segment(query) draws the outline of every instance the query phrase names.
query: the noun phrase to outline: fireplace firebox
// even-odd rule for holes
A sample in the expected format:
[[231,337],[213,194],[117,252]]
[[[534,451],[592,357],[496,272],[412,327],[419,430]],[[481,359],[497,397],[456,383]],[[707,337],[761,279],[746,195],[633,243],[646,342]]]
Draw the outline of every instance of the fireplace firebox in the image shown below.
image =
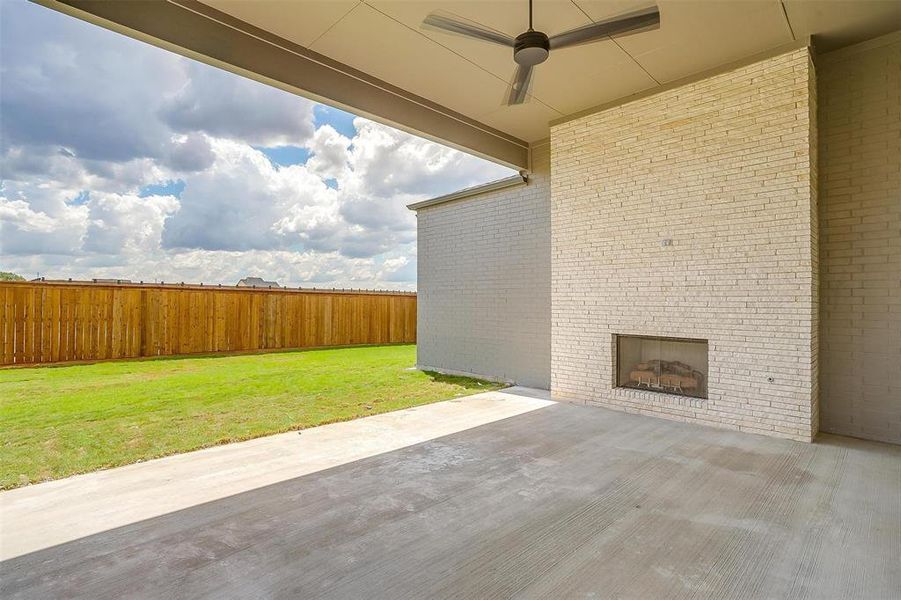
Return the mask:
[[625,335],[616,335],[616,386],[620,387],[687,396],[697,398],[707,398],[708,348],[708,340],[647,336]]

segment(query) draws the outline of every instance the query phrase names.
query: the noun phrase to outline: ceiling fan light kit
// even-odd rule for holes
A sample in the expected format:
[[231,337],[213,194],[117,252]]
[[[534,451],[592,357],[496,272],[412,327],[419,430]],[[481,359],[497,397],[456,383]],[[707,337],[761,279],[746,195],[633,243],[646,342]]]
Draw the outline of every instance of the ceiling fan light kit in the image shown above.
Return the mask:
[[530,30],[517,36],[514,42],[514,60],[518,65],[531,67],[535,66],[547,60],[549,56],[550,46],[549,38],[545,33],[537,31]]
[[548,60],[551,49],[564,48],[606,39],[616,35],[646,31],[659,27],[660,21],[659,9],[655,6],[625,15],[580,27],[549,37],[546,33],[534,30],[532,24],[532,0],[529,0],[529,29],[513,38],[502,33],[448,16],[435,13],[429,14],[423,22],[423,26],[513,48],[513,59],[518,66],[507,101],[508,105],[522,104],[526,100],[532,77],[532,68]]

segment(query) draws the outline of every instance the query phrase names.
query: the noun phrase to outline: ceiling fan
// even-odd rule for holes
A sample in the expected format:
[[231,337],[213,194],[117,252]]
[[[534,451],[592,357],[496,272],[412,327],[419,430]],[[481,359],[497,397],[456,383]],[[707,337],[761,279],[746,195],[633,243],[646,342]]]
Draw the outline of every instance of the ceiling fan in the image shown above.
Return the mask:
[[513,38],[505,34],[440,13],[432,13],[424,19],[423,26],[513,48],[513,57],[518,66],[506,105],[521,104],[525,101],[531,81],[533,67],[547,60],[551,50],[569,47],[597,41],[614,35],[639,32],[657,28],[660,22],[660,14],[656,6],[570,30],[549,37],[546,33],[534,30],[532,20],[532,0],[529,0],[529,29]]

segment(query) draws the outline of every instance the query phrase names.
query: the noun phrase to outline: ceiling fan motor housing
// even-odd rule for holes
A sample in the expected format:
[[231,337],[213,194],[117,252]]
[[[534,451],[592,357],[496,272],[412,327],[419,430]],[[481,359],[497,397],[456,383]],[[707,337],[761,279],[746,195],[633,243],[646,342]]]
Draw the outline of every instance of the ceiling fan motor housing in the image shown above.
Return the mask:
[[546,61],[549,55],[550,44],[548,36],[542,32],[531,30],[516,36],[514,46],[514,59],[517,64],[524,66],[534,66],[542,63]]

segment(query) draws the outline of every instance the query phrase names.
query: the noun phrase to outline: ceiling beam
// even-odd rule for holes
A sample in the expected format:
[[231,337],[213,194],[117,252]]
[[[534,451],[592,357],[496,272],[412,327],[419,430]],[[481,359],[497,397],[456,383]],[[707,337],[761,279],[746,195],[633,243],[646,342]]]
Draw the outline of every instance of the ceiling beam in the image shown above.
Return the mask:
[[32,0],[40,4],[103,27],[331,106],[349,111],[516,169],[528,169],[529,147],[528,143],[449,109],[226,14],[195,0],[134,0],[126,2],[103,0]]

